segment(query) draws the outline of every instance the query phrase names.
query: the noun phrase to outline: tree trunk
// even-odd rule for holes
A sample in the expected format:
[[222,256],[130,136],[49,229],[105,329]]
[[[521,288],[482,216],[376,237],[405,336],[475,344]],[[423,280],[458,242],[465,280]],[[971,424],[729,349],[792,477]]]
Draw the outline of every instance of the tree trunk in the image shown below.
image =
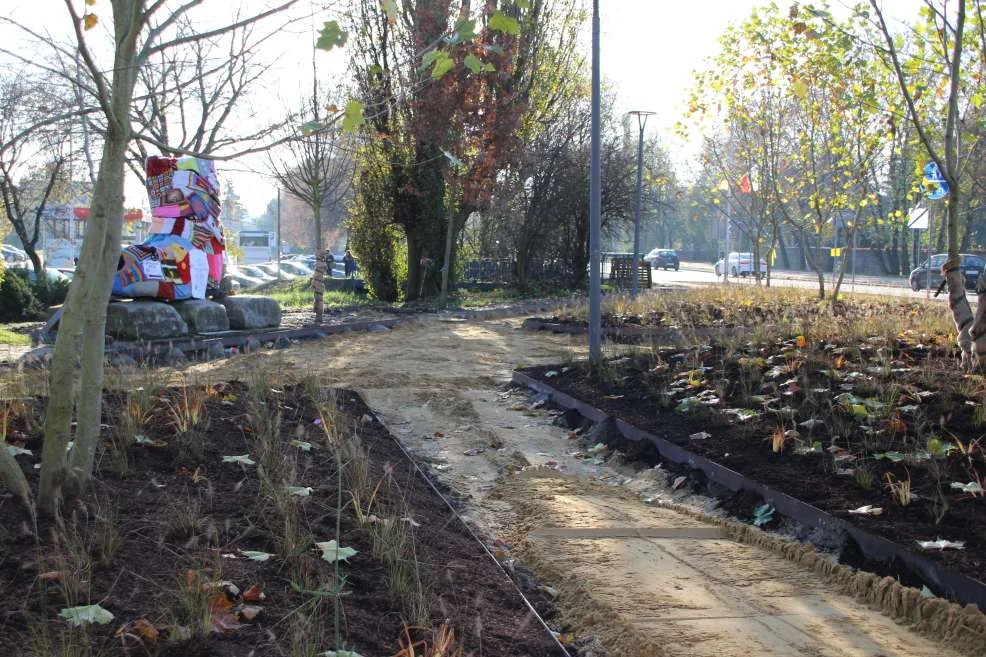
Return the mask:
[[36,280],[40,281],[43,280],[43,265],[36,248],[36,241],[31,239],[28,233],[27,227],[23,219],[15,221],[11,218],[10,222],[14,229],[14,231],[20,240],[24,251],[27,255],[32,264],[32,267],[36,275]]
[[316,202],[311,205],[315,230],[315,243],[316,265],[313,277],[312,284],[314,297],[313,304],[316,325],[320,325],[323,321],[324,313],[324,281],[327,265],[327,254],[323,248],[323,238],[321,220],[321,203]]
[[902,274],[902,271],[900,259],[900,251],[901,247],[900,240],[900,227],[895,227],[892,234],[892,247],[889,254],[889,258],[888,268],[893,275],[898,276]]
[[[446,188],[444,172],[446,158],[438,147],[431,143],[421,143],[416,152],[417,163],[412,170],[410,184],[416,191],[412,203],[413,222],[405,225],[408,242],[408,281],[407,298],[411,300],[422,297],[434,297],[441,291],[440,266],[445,247],[447,218],[446,207]],[[416,253],[412,255],[411,241],[416,244]]]
[[456,223],[450,208],[447,214],[446,225],[446,231],[443,264],[441,272],[441,278],[440,299],[445,300],[448,296],[449,282],[453,264],[453,244],[455,237],[456,227]]
[[783,236],[783,231],[777,231],[777,239],[778,249],[781,256],[782,266],[786,269],[791,269],[790,258]]
[[405,294],[405,299],[410,300],[417,299],[420,294],[422,267],[420,262],[421,258],[421,251],[416,236],[416,232],[408,226],[405,230],[407,245],[407,276]]
[[515,279],[517,286],[521,289],[526,289],[528,284],[529,269],[528,266],[528,257],[529,246],[525,244],[516,249],[515,255],[516,260],[515,269]]
[[[49,399],[45,417],[45,435],[39,491],[39,507],[48,514],[57,512],[62,495],[81,493],[90,478],[100,429],[102,398],[106,309],[119,256],[123,209],[123,183],[126,149],[132,134],[129,113],[134,89],[136,46],[144,0],[116,0],[113,4],[113,20],[116,46],[111,91],[107,100],[109,113],[102,160],[94,189],[78,268],[63,308],[49,375]],[[78,418],[74,445],[69,455],[67,449],[76,397]]]

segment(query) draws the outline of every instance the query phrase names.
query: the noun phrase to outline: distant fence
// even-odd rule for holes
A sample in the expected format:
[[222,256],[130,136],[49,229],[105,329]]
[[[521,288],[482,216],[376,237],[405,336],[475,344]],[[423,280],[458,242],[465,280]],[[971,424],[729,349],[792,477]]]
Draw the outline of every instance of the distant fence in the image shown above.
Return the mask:
[[[465,261],[461,281],[467,283],[486,283],[507,284],[515,282],[517,277],[517,268],[515,259],[499,259],[485,258]],[[527,277],[529,281],[562,281],[569,275],[567,264],[559,260],[549,260],[532,263],[528,266]]]
[[[517,273],[516,260],[509,258],[504,259],[485,258],[468,260],[464,264],[463,271],[460,281],[469,284],[483,283],[508,284],[515,282]],[[562,283],[572,279],[572,263],[557,258],[528,264],[527,279],[532,282],[547,282]],[[609,277],[614,261],[624,261],[632,258],[632,252],[607,252],[601,254],[601,267],[603,277]],[[641,281],[645,275],[644,270],[646,264],[641,253]]]

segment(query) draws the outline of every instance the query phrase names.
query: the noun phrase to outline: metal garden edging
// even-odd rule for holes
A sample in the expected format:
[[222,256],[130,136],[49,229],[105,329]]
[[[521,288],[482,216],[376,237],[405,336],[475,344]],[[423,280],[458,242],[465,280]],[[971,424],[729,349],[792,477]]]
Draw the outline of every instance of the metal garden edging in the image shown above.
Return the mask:
[[425,469],[421,467],[401,440],[390,429],[371,408],[373,419],[381,425],[388,433],[393,441],[408,460],[417,473],[446,506],[454,517],[458,520],[470,535],[482,548],[485,553],[493,562],[513,587],[525,605],[536,620],[552,638],[556,646],[565,657],[571,657],[571,655],[559,638],[551,629],[506,569],[496,558],[487,546],[459,513],[451,502],[442,492]]
[[845,520],[836,517],[816,507],[756,481],[651,433],[642,430],[618,418],[612,418],[603,411],[557,390],[549,385],[519,372],[513,372],[512,382],[549,396],[553,402],[567,409],[574,409],[594,422],[612,419],[619,432],[627,439],[633,441],[645,440],[654,445],[662,457],[670,461],[702,471],[709,479],[733,491],[751,491],[759,495],[780,513],[807,526],[841,530],[854,539],[867,558],[886,563],[896,561],[904,565],[944,597],[966,604],[973,604],[986,611],[986,584],[978,580],[958,572],[920,554],[913,552],[894,542],[871,533]]

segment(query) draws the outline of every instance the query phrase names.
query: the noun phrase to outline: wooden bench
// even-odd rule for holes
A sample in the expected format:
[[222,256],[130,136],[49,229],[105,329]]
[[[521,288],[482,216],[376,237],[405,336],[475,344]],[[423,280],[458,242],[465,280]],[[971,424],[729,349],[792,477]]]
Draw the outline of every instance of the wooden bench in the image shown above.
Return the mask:
[[[609,280],[616,287],[622,289],[629,289],[632,285],[633,257],[622,256],[620,257],[614,257],[611,262]],[[652,284],[652,272],[650,264],[641,257],[638,264],[638,288],[651,288]]]

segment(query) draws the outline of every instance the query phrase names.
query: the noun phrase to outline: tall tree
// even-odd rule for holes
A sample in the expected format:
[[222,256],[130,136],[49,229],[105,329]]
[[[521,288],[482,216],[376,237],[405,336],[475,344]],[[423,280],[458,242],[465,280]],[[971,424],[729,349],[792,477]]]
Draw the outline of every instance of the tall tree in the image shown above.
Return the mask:
[[518,130],[529,107],[534,67],[540,65],[540,48],[548,44],[538,39],[538,26],[552,23],[554,9],[568,3],[557,0],[487,1],[472,15],[469,1],[425,0],[388,3],[359,0],[351,21],[355,50],[353,67],[360,94],[368,111],[367,126],[378,138],[368,142],[383,148],[390,165],[393,223],[401,227],[407,241],[407,297],[430,296],[441,292],[441,271],[447,254],[451,271],[457,235],[471,212],[486,206],[497,175],[518,155]]
[[37,79],[33,79],[22,73],[0,75],[0,202],[7,220],[19,239],[31,262],[38,280],[42,280],[44,264],[38,252],[43,224],[42,217],[58,187],[64,187],[71,150],[70,127],[67,122],[54,122],[36,130],[31,129],[46,115],[55,110],[60,103],[57,90]]
[[[305,202],[310,210],[314,229],[314,250],[317,262],[313,279],[315,323],[322,323],[324,308],[324,276],[326,271],[323,218],[324,211],[335,209],[352,190],[354,162],[351,156],[354,140],[349,138],[336,126],[317,129],[297,128],[285,145],[286,153],[278,160],[270,160],[273,174],[279,185],[293,196]],[[323,107],[327,101],[319,95],[316,81],[308,109],[303,115],[307,125],[319,124],[325,119]]]
[[[132,102],[139,70],[157,53],[214,38],[238,28],[261,21],[291,6],[298,0],[287,0],[266,10],[190,36],[176,37],[168,30],[200,5],[202,0],[175,1],[159,0],[110,0],[81,15],[76,0],[65,0],[77,47],[92,83],[105,128],[102,153],[91,203],[87,229],[76,273],[65,302],[49,375],[50,396],[45,417],[45,434],[38,501],[42,511],[56,512],[63,495],[81,492],[91,477],[100,426],[102,395],[106,309],[118,258],[123,212],[123,180],[128,147],[134,134],[131,119]],[[102,46],[90,42],[89,31],[101,18],[111,24],[111,61],[101,60]],[[73,415],[77,421],[73,437]],[[112,18],[106,18],[107,4]]]
[[[883,38],[883,47],[876,50],[894,73],[908,118],[926,155],[937,167],[948,187],[945,228],[948,258],[941,268],[948,287],[949,302],[956,328],[962,363],[965,367],[983,369],[986,365],[986,277],[981,276],[977,285],[978,307],[973,316],[965,291],[965,276],[960,267],[959,240],[964,178],[973,155],[973,144],[963,143],[963,124],[966,112],[982,107],[986,98],[980,81],[986,69],[986,25],[980,0],[959,0],[953,3],[926,0],[921,11],[921,20],[915,27],[914,51],[908,53],[903,50],[907,41],[892,32],[880,4],[874,0],[870,0],[870,13],[859,12],[864,16],[871,17]],[[932,77],[930,87],[925,84],[929,69]]]

